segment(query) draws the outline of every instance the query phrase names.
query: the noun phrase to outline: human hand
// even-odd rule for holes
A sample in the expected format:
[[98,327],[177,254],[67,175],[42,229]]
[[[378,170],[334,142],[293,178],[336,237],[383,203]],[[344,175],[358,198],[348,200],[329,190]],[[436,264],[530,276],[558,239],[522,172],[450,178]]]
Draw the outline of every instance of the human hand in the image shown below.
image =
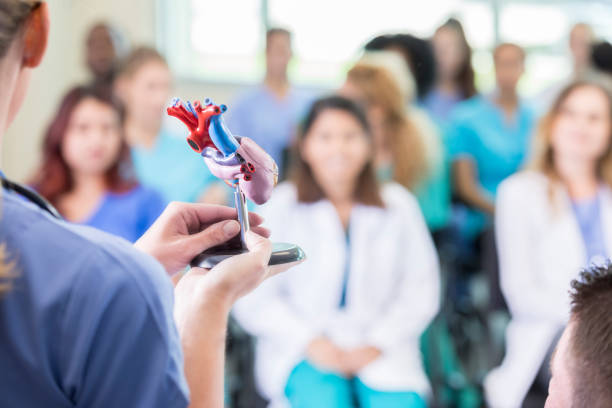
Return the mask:
[[[233,239],[239,240],[240,224],[236,221],[237,216],[236,210],[228,207],[212,205],[171,202],[149,230],[133,245],[139,249],[151,255],[159,261],[171,275],[185,268],[197,254]],[[249,213],[249,222],[253,231],[264,237],[269,237],[269,231],[259,225],[264,221],[259,215]]]
[[227,258],[210,270],[199,268],[192,268],[177,282],[175,290],[175,320],[179,323],[190,321],[190,316],[195,316],[211,308],[224,314],[228,313],[235,302],[241,297],[250,292],[266,279],[299,264],[301,261],[283,265],[268,266],[272,248],[271,241],[249,230],[246,235],[246,242],[249,252]]
[[379,349],[373,346],[361,346],[344,352],[344,363],[343,365],[345,372],[353,376],[356,374],[379,357],[382,353]]
[[345,351],[339,347],[326,337],[321,336],[314,339],[308,345],[306,353],[308,360],[316,366],[333,372],[347,376],[349,375],[345,366]]

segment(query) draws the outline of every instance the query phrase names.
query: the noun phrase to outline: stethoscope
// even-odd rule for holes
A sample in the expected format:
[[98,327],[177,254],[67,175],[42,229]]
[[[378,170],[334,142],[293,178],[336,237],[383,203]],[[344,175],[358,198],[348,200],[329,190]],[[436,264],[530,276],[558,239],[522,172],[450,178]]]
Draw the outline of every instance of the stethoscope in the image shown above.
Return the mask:
[[34,191],[18,183],[10,181],[3,176],[0,171],[0,177],[1,183],[3,188],[8,191],[12,191],[20,195],[40,208],[48,213],[52,216],[57,219],[63,219],[63,218],[54,206],[47,200]]

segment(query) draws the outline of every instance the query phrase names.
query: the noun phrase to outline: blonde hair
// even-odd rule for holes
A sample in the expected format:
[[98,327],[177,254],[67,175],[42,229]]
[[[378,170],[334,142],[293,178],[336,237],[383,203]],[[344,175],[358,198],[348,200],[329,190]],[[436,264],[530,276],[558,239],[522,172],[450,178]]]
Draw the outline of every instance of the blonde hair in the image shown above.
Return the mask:
[[533,156],[528,168],[542,173],[548,177],[551,182],[551,187],[550,194],[552,200],[554,191],[554,186],[559,184],[561,181],[554,162],[554,153],[552,143],[552,131],[554,124],[558,117],[562,106],[570,95],[576,90],[587,87],[592,87],[598,89],[605,95],[608,102],[608,116],[611,121],[611,128],[610,141],[606,152],[600,159],[597,164],[597,176],[608,186],[612,187],[612,93],[609,86],[603,80],[596,78],[587,79],[574,82],[563,89],[554,102],[550,110],[541,120],[538,126],[533,142]]
[[425,148],[422,140],[415,125],[408,119],[404,97],[392,74],[385,68],[364,62],[359,62],[347,73],[347,80],[359,88],[364,96],[366,105],[380,107],[384,111],[385,129],[385,136],[391,149],[393,169],[393,180],[409,189],[414,189],[424,177],[426,172]]

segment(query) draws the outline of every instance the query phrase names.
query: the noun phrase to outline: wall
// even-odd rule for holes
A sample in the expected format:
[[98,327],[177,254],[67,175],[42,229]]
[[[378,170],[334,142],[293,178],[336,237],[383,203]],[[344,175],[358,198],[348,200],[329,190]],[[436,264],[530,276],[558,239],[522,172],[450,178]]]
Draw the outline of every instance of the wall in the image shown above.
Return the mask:
[[[155,16],[155,0],[48,0],[51,16],[51,35],[48,49],[43,62],[33,73],[28,95],[20,112],[4,137],[0,161],[1,169],[11,178],[22,182],[31,175],[39,160],[42,134],[54,112],[63,93],[73,85],[87,79],[87,72],[84,66],[84,42],[86,33],[90,26],[99,21],[108,21],[124,33],[132,45],[141,44],[154,44],[156,35]],[[187,99],[202,99],[207,95],[219,101],[230,101],[238,90],[238,86],[177,81],[175,94]]]

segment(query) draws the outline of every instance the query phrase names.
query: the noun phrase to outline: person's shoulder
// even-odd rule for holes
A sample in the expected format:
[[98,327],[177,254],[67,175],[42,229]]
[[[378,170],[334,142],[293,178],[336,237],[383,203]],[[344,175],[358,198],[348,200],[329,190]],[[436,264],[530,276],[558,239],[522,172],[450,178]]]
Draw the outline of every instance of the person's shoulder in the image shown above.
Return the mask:
[[546,175],[536,170],[523,170],[509,177],[502,182],[498,188],[498,197],[506,197],[510,199],[524,200],[527,202],[544,192],[549,188],[550,182]]
[[228,105],[228,113],[238,109],[243,109],[258,101],[262,96],[264,92],[262,85],[255,86],[251,86],[242,92],[232,101],[231,105]]
[[10,252],[14,253],[18,266],[27,271],[28,279],[44,279],[44,275],[50,270],[55,272],[57,280],[65,282],[66,290],[70,290],[74,287],[73,282],[78,282],[77,286],[84,289],[80,294],[86,299],[89,291],[94,292],[102,282],[106,288],[131,287],[137,290],[149,301],[152,297],[171,296],[171,285],[162,266],[150,256],[137,250],[128,242],[122,239],[90,227],[78,225],[55,219],[39,209],[8,194],[1,199],[2,211],[0,218],[1,237],[6,240]]
[[381,190],[381,195],[386,209],[392,212],[397,212],[404,213],[407,211],[411,212],[419,209],[418,201],[417,200],[413,193],[398,183],[394,182],[387,182],[382,185]]
[[471,119],[478,116],[480,112],[481,112],[485,105],[485,101],[482,96],[477,94],[467,99],[456,104],[452,112],[450,118],[455,121],[466,120]]
[[165,203],[163,196],[155,189],[141,184],[137,184],[130,192],[132,194],[141,202],[145,203]]

